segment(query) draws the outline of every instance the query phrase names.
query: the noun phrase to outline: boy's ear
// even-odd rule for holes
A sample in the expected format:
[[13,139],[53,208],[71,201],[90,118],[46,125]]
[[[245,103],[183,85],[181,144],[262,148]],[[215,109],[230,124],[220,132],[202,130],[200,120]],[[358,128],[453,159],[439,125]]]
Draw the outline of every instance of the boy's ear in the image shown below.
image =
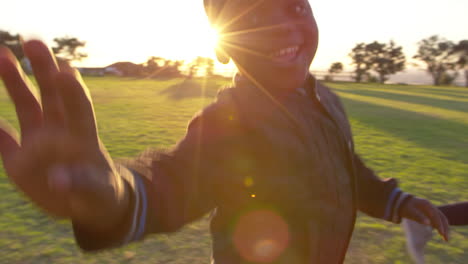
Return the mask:
[[216,55],[217,58],[220,63],[224,64],[228,64],[230,60],[230,59],[229,55],[225,52],[221,50],[218,47],[215,51]]

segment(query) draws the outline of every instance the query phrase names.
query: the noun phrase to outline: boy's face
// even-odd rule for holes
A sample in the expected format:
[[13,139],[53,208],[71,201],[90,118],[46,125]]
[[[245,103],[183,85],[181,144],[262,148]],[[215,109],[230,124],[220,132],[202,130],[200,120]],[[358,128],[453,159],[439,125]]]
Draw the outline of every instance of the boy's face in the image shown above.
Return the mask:
[[293,89],[303,85],[316,51],[318,43],[318,29],[310,6],[307,0],[227,0],[228,2],[224,9],[220,13],[218,24],[223,31],[221,45],[222,49],[233,59],[240,70],[245,75],[249,75],[268,89]]

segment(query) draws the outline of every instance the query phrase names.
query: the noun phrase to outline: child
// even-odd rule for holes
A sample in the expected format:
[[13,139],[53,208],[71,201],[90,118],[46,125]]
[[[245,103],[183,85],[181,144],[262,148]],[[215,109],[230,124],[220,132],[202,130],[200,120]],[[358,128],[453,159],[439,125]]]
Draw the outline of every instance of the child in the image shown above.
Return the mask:
[[[405,231],[408,252],[416,264],[424,264],[424,249],[427,243],[432,237],[432,229],[429,227],[408,219],[404,219],[402,222],[403,227]],[[468,202],[459,202],[461,203],[456,203],[439,206],[438,208],[445,216],[448,221],[448,224],[452,226],[464,226],[468,225]]]
[[216,101],[199,113],[190,123],[185,137],[169,152],[148,151],[135,160],[114,163],[99,140],[91,100],[82,81],[74,71],[65,65],[58,69],[52,56],[41,42],[31,41],[24,44],[24,50],[31,62],[41,93],[41,105],[30,91],[30,86],[10,52],[4,48],[0,49],[0,74],[16,107],[21,129],[21,142],[16,139],[12,129],[0,129],[0,151],[7,174],[20,190],[48,214],[71,219],[77,243],[83,250],[96,250],[123,245],[152,233],[173,232],[214,209],[210,226],[213,242],[213,260],[218,263],[342,263],[353,230],[357,209],[378,218],[398,223],[403,216],[433,226],[446,238],[448,231],[445,217],[429,202],[398,190],[395,179],[381,181],[355,153],[349,122],[337,97],[326,87],[317,82],[308,72],[317,47],[318,31],[308,0],[213,0],[204,2],[209,18],[223,32],[223,40],[217,53],[221,62],[233,59],[240,71],[233,86],[220,92]]

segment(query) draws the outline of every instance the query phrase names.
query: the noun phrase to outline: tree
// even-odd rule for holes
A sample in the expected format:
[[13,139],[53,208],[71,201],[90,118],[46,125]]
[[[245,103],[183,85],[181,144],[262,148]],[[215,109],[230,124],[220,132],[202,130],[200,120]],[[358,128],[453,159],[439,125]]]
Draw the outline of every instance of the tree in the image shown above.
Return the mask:
[[59,58],[68,61],[80,61],[88,56],[88,54],[78,51],[86,46],[86,42],[78,40],[77,38],[65,36],[60,38],[54,38],[54,42],[56,43],[56,46],[52,48],[54,54]]
[[180,60],[173,61],[171,60],[166,60],[164,64],[163,69],[160,74],[160,76],[169,78],[173,78],[182,77],[183,75],[180,69],[184,62]]
[[200,57],[195,58],[190,64],[187,79],[192,79],[195,75],[199,73],[200,69],[204,68],[204,75],[207,76],[212,76],[214,73],[214,60],[210,58],[204,57]]
[[192,61],[189,65],[188,71],[188,75],[187,77],[188,79],[192,79],[197,73],[202,62],[202,57],[198,57]]
[[333,75],[336,74],[337,74],[343,71],[343,64],[340,62],[334,62],[336,63],[332,63],[332,64],[328,70],[329,75],[328,75],[324,78],[328,81],[333,81]]
[[352,64],[356,65],[355,72],[355,81],[360,83],[365,75],[369,81],[375,79],[371,72],[377,73],[379,82],[383,83],[388,79],[388,75],[394,74],[405,69],[406,58],[402,51],[402,47],[397,47],[395,43],[391,40],[388,44],[375,41],[367,44],[363,43],[358,43],[349,55],[353,60]]
[[21,44],[21,38],[19,34],[14,35],[7,31],[0,30],[0,45],[3,45],[9,48],[20,62],[24,57],[24,55]]
[[209,77],[214,75],[214,71],[215,65],[214,60],[210,58],[205,58],[205,75]]
[[182,72],[181,74],[180,67],[185,63],[182,61],[174,61],[166,59],[159,57],[151,56],[147,61],[147,62],[142,65],[144,69],[144,74],[146,78],[157,78],[161,77],[166,78],[171,78],[182,77]]
[[464,71],[465,79],[465,86],[468,87],[468,40],[463,40],[458,43],[458,44],[454,46],[452,53],[454,55],[458,57],[456,64],[457,70],[462,70]]
[[387,44],[374,41],[375,42],[366,45],[366,49],[368,52],[368,56],[369,69],[377,73],[380,83],[384,83],[388,78],[387,76],[398,72],[404,70],[405,66],[406,60],[405,56],[402,51],[402,47],[397,47],[395,42],[391,41]]
[[455,44],[452,42],[435,35],[417,42],[419,46],[417,54],[413,58],[423,61],[426,65],[426,71],[432,76],[434,85],[451,84],[456,79],[457,75],[456,69],[457,61],[455,58],[454,53]]
[[367,54],[366,45],[365,43],[358,43],[352,50],[350,54],[349,55],[353,61],[352,64],[354,64],[355,66],[354,74],[355,72],[355,77],[354,77],[356,82],[360,82],[363,80],[363,76],[364,76],[368,73],[369,69],[369,64],[367,61],[368,58]]
[[165,59],[164,59],[160,57],[151,56],[144,65],[144,69],[145,75],[149,78],[150,78],[158,74],[162,67],[161,65],[164,65]]

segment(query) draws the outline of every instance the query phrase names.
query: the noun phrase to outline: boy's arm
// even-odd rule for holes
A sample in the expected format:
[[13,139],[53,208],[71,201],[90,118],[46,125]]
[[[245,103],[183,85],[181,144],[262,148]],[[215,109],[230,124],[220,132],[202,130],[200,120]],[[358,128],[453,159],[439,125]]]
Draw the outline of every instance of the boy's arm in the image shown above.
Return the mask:
[[216,168],[222,166],[220,153],[228,145],[235,130],[225,125],[229,123],[230,115],[221,113],[221,120],[229,122],[219,122],[214,114],[220,111],[209,110],[192,121],[187,135],[173,151],[158,156],[154,155],[139,159],[129,166],[134,172],[115,165],[99,138],[93,105],[90,94],[78,72],[67,65],[57,65],[53,55],[44,43],[33,39],[24,44],[24,50],[31,63],[40,90],[41,101],[34,92],[35,88],[24,73],[14,55],[8,48],[0,47],[0,76],[15,106],[21,130],[17,131],[0,120],[0,157],[9,178],[34,204],[51,216],[71,219],[78,243],[85,251],[117,246],[142,237],[145,233],[173,231],[210,210],[214,205],[212,182],[216,175]]
[[374,172],[366,166],[360,157],[356,154],[354,154],[354,161],[356,169],[356,182],[358,205],[359,210],[371,216],[398,223],[400,220],[399,213],[399,207],[410,199],[412,196],[400,190],[396,180],[392,178],[383,180],[376,176]]
[[215,207],[213,184],[223,157],[222,153],[232,144],[236,129],[227,123],[229,115],[225,115],[225,120],[220,120],[217,116],[224,116],[221,111],[213,105],[195,118],[189,124],[186,136],[170,151],[164,152],[147,152],[136,159],[122,162],[120,166],[120,172],[126,183],[131,205],[126,211],[125,216],[120,225],[104,234],[96,233],[83,227],[78,224],[74,224],[74,230],[77,243],[82,249],[90,251],[119,246],[129,242],[142,239],[146,234],[172,232],[177,230],[184,225],[204,215]]
[[425,199],[418,198],[402,191],[397,187],[397,183],[395,179],[390,179],[382,180],[377,177],[373,171],[366,166],[357,154],[353,154],[357,173],[356,177],[358,204],[358,209],[363,212],[371,216],[396,223],[400,223],[402,218],[408,218],[423,224],[431,226],[436,229],[445,240],[448,241],[449,226],[446,217],[432,203]]

